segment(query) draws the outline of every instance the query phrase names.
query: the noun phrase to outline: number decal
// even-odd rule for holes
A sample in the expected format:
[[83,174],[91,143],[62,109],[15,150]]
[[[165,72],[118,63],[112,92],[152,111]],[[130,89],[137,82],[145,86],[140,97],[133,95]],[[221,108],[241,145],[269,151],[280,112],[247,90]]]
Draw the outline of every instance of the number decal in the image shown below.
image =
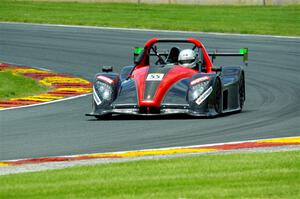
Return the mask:
[[151,73],[149,74],[148,75],[146,81],[161,81],[163,78],[164,74],[158,73]]

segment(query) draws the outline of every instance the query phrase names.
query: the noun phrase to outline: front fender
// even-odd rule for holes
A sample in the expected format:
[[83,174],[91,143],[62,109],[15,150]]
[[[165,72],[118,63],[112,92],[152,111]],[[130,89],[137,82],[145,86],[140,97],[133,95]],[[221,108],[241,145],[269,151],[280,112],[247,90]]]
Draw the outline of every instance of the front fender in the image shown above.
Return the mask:
[[[112,72],[103,72],[101,73],[97,73],[94,78],[93,83],[94,88],[97,81],[98,81],[101,81],[108,84],[108,85],[112,86],[113,93],[112,100],[108,103],[109,102],[101,104],[100,106],[107,106],[111,104],[117,97],[119,88],[121,83],[120,79],[119,74]],[[109,82],[107,82],[104,81],[100,79],[100,80],[99,79],[100,76],[103,76],[108,78]],[[110,83],[110,81],[111,81],[113,82]]]

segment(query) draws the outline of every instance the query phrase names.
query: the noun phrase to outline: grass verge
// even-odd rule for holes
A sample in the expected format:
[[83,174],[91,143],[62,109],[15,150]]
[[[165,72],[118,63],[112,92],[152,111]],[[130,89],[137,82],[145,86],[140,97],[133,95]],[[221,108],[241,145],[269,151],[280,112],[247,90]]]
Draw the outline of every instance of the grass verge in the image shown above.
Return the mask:
[[12,72],[8,71],[3,71],[5,72],[0,72],[0,100],[3,100],[11,98],[19,97],[23,97],[40,93],[47,91],[47,88],[44,87],[38,84],[35,80],[18,75],[13,75]]
[[41,23],[64,24],[89,25],[98,26],[123,27],[174,30],[202,31],[207,32],[226,32],[256,34],[291,35],[300,36],[300,6],[217,6],[204,6],[182,5],[158,5],[136,4],[120,4],[98,3],[60,2],[13,1],[4,0],[0,0],[0,21],[28,22]]
[[196,156],[154,160],[146,160],[129,162],[76,167],[66,169],[40,172],[8,175],[0,176],[0,195],[4,198],[121,198],[231,198],[300,198],[300,151],[285,152],[242,154],[218,155]]

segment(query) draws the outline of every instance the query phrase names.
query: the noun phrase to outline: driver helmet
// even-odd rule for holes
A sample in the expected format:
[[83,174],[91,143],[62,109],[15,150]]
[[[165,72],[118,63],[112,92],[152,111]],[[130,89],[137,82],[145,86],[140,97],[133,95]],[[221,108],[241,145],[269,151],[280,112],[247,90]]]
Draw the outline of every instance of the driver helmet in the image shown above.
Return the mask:
[[186,67],[193,68],[196,66],[195,62],[196,58],[196,54],[193,50],[189,49],[185,49],[181,51],[178,57],[178,61],[181,65]]

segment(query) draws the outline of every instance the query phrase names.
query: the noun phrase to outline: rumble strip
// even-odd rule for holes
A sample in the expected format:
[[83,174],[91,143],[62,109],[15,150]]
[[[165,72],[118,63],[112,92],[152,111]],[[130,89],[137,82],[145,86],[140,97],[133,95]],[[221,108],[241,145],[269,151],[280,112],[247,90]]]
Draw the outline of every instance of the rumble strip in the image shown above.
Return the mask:
[[300,136],[297,137],[277,138],[251,141],[235,142],[215,144],[181,147],[168,148],[156,149],[143,150],[131,151],[120,152],[104,153],[100,153],[77,155],[69,156],[47,157],[41,158],[25,159],[4,161],[0,162],[0,168],[3,167],[29,165],[44,163],[73,162],[73,161],[99,159],[113,160],[114,159],[131,159],[141,157],[157,157],[170,155],[199,154],[205,154],[221,152],[228,151],[233,151],[251,149],[268,149],[284,147],[290,147],[294,146],[298,151],[300,147]]
[[31,78],[37,81],[41,84],[45,86],[50,88],[48,92],[42,94],[25,97],[18,98],[14,98],[7,100],[0,100],[0,110],[5,110],[11,108],[31,106],[43,103],[46,103],[57,100],[61,100],[65,98],[68,98],[86,94],[92,92],[92,86],[90,82],[84,79],[68,75],[51,72],[39,69],[35,69],[23,66],[19,66],[2,63],[0,63],[0,71],[12,71],[13,74],[20,75]]

